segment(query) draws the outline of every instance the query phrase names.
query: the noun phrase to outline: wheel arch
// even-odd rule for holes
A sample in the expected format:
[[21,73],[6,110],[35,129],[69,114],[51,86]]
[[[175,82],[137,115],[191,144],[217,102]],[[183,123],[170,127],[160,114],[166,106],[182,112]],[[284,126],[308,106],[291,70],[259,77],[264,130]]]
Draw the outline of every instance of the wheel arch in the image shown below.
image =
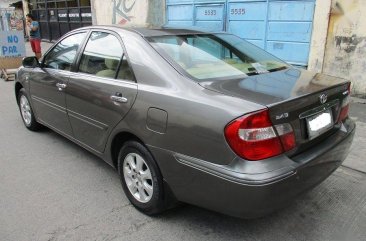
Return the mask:
[[114,168],[118,169],[118,158],[119,152],[124,143],[128,141],[134,140],[139,142],[145,146],[146,146],[142,140],[138,137],[130,132],[126,131],[122,131],[115,135],[111,143],[111,149],[110,147],[112,161],[113,165]]
[[164,190],[163,192],[164,197],[164,201],[167,206],[167,209],[173,208],[173,207],[177,206],[179,202],[176,197],[173,191],[168,183],[165,179],[161,169],[158,161],[156,160],[151,151],[145,144],[143,140],[137,136],[130,132],[126,131],[121,131],[113,137],[113,139],[111,143],[111,147],[110,149],[113,167],[117,170],[118,170],[118,158],[119,152],[124,143],[128,141],[136,141],[142,144],[151,154],[154,159],[160,173],[163,179]]
[[24,88],[22,84],[18,82],[16,82],[15,87],[15,94],[17,103],[19,106],[19,101],[18,96],[21,89]]

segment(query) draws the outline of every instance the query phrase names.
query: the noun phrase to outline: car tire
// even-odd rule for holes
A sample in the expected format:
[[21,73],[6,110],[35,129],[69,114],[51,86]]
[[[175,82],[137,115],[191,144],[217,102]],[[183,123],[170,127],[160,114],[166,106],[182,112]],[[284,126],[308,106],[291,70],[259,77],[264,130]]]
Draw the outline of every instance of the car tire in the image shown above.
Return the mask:
[[32,131],[36,131],[42,128],[42,125],[37,122],[28,97],[24,88],[21,88],[17,97],[18,97],[18,104],[20,112],[23,122],[26,127],[27,128]]
[[140,211],[148,215],[158,215],[166,209],[166,204],[164,201],[164,188],[163,179],[157,164],[148,149],[140,143],[136,141],[127,141],[122,147],[119,153],[118,160],[118,171],[120,176],[123,189],[130,202]]

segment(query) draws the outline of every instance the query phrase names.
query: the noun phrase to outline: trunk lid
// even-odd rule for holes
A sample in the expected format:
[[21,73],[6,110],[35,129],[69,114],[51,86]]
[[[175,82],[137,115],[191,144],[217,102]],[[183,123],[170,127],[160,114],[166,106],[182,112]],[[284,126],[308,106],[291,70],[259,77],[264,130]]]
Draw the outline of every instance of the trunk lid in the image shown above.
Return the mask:
[[[349,94],[348,89],[349,82],[342,79],[295,68],[291,68],[281,71],[251,76],[244,79],[236,80],[225,80],[209,82],[199,82],[202,87],[228,95],[241,98],[266,106],[269,110],[271,120],[274,125],[285,123],[290,123],[294,131],[296,139],[296,148],[286,153],[290,156],[294,155],[303,151],[316,144],[340,128],[341,124],[337,123],[342,103]],[[310,131],[309,122],[324,112],[330,113],[332,121],[329,127],[315,134]]]

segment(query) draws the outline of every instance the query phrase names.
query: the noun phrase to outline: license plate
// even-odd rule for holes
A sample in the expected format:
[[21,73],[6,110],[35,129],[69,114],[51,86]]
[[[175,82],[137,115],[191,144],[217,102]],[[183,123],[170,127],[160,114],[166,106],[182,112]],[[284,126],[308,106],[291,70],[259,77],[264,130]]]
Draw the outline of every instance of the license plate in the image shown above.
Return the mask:
[[322,112],[310,117],[306,118],[307,127],[310,140],[318,136],[333,127],[333,120],[331,110],[327,110],[323,112]]

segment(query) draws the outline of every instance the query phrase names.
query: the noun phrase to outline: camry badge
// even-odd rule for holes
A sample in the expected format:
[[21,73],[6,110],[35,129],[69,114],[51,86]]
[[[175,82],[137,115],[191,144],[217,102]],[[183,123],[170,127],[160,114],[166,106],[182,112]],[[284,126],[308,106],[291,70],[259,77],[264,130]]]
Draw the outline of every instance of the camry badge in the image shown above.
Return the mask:
[[320,103],[322,104],[326,103],[327,99],[327,94],[321,94],[319,97]]

